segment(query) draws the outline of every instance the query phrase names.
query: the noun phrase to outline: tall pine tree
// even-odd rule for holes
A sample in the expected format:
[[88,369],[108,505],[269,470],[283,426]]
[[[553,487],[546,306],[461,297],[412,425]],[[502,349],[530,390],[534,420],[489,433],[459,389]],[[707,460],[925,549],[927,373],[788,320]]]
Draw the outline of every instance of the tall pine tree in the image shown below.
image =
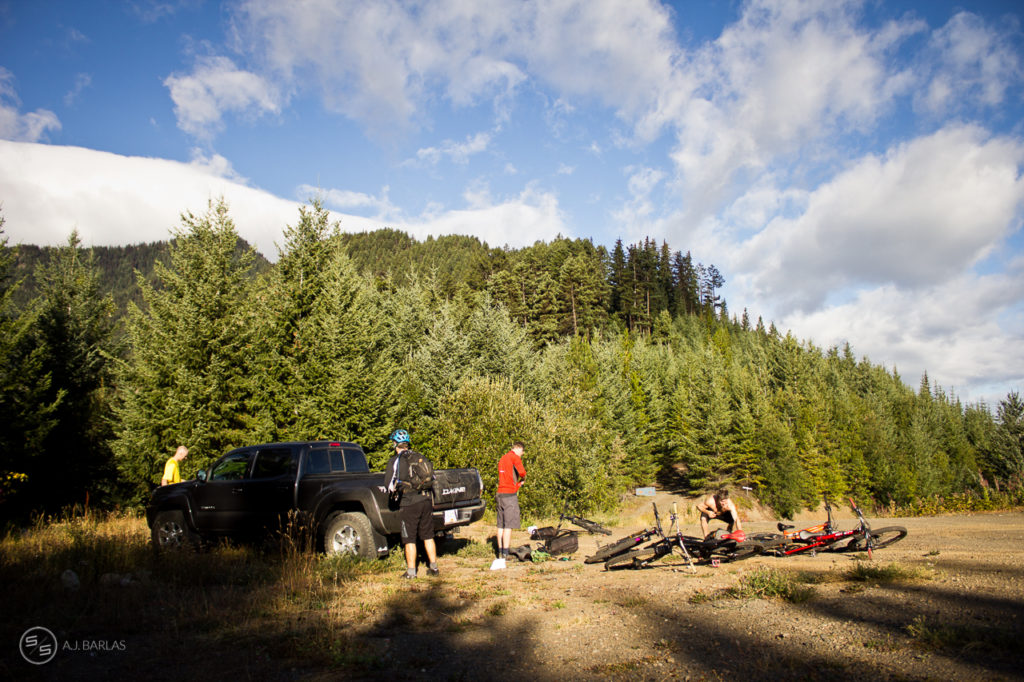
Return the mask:
[[44,401],[56,405],[53,415],[56,424],[43,441],[43,453],[33,461],[33,475],[29,491],[37,508],[55,512],[67,504],[110,501],[115,489],[116,474],[110,449],[111,364],[117,353],[114,340],[115,306],[112,295],[101,295],[99,273],[91,251],[82,250],[77,232],[72,232],[66,245],[55,252],[50,260],[37,267],[36,280],[39,293],[38,316],[33,332],[36,347],[41,351],[42,370],[50,376],[49,389]]
[[182,470],[187,474],[210,463],[227,449],[249,442],[252,424],[245,405],[251,404],[249,375],[252,358],[253,308],[250,301],[254,252],[238,248],[238,236],[224,201],[211,202],[203,215],[183,214],[181,226],[173,231],[169,265],[156,264],[157,287],[138,277],[146,308],[131,307],[128,325],[129,359],[118,369],[119,400],[116,407],[117,428],[113,446],[120,470],[140,495],[159,480],[164,462],[181,443],[191,450]]

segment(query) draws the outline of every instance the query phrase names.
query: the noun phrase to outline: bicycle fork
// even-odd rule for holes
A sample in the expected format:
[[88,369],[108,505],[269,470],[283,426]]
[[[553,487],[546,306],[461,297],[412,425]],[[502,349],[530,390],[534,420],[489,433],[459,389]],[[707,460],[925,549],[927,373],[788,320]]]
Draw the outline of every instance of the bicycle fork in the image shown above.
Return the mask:
[[674,502],[672,507],[671,514],[672,527],[674,528],[678,546],[680,547],[690,569],[691,573],[697,573],[691,556],[687,549],[680,529],[677,520],[677,503]]

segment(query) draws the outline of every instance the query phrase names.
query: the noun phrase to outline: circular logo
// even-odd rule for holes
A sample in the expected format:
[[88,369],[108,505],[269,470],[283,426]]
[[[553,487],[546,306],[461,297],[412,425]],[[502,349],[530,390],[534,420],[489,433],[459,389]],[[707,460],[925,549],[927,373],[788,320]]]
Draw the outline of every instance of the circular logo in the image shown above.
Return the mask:
[[58,641],[56,637],[48,628],[37,626],[29,629],[23,633],[19,645],[20,652],[24,659],[31,664],[40,665],[47,663],[54,658],[58,649]]

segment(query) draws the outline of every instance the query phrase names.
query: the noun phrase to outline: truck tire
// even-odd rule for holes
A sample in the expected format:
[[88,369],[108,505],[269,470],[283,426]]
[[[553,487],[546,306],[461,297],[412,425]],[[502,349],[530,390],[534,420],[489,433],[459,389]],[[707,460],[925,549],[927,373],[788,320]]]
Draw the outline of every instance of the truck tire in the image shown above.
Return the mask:
[[323,540],[324,550],[328,555],[341,554],[347,554],[369,559],[377,557],[376,549],[371,524],[365,514],[358,512],[339,512],[331,515],[326,521],[324,527]]
[[199,538],[188,526],[185,520],[183,512],[179,510],[168,510],[159,512],[155,517],[151,531],[151,536],[154,548],[159,551],[170,550],[197,549],[199,544]]

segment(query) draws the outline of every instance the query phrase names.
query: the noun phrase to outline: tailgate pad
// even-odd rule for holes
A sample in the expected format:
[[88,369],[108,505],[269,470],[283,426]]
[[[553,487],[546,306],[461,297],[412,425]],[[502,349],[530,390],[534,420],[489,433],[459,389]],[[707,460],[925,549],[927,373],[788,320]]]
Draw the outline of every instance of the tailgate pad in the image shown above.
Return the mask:
[[433,491],[433,500],[435,505],[448,505],[477,500],[481,493],[478,474],[475,469],[445,469],[439,471],[435,470],[435,479]]

